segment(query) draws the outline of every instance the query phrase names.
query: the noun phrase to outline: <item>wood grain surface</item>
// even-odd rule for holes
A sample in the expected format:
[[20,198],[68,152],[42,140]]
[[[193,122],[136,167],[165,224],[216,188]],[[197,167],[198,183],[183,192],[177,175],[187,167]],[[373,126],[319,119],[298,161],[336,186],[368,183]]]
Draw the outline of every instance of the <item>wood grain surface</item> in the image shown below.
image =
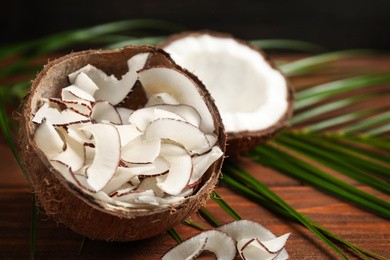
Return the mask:
[[[364,211],[340,200],[329,196],[270,169],[264,167],[246,158],[241,158],[238,163],[255,176],[299,212],[310,218],[347,241],[390,259],[390,221],[381,217]],[[84,238],[63,225],[48,218],[39,207],[36,236],[35,259],[160,259],[163,254],[177,243],[167,232],[147,240],[123,243],[116,243],[103,241],[87,240],[80,253],[80,246]],[[1,135],[0,142],[0,259],[28,259],[30,255],[31,227],[32,191],[17,165],[7,144]],[[280,235],[291,232],[291,236],[287,243],[286,247],[291,259],[340,259],[337,255],[315,236],[301,225],[274,213],[225,187],[220,184],[216,189],[220,196],[225,200],[245,219],[253,220],[262,224],[276,235]],[[345,77],[390,71],[390,56],[384,56],[370,58],[348,59],[320,72],[305,76],[290,78],[296,86],[309,86]],[[206,207],[217,219],[221,223],[226,223],[233,220],[214,201],[209,200]],[[193,236],[200,231],[181,223],[175,228],[183,239]],[[390,202],[390,197],[348,179],[343,178],[362,189]],[[190,220],[210,228],[214,228],[197,213],[191,216]],[[349,250],[344,250],[350,259],[361,259]],[[277,56],[276,59],[292,60],[298,58],[294,56]],[[197,259],[216,259],[212,256],[207,254]]]

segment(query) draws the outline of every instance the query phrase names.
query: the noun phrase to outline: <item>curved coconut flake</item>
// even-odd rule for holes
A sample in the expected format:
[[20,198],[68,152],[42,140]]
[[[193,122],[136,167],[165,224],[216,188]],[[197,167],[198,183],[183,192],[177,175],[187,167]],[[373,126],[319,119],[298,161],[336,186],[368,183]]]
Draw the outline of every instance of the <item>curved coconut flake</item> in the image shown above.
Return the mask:
[[214,134],[206,134],[206,138],[208,139],[210,146],[210,148],[214,146],[217,142],[218,141],[218,137]]
[[103,100],[99,100],[93,104],[92,109],[91,119],[96,122],[103,123],[107,122],[115,124],[122,124],[121,118],[118,112],[114,106],[110,103],[107,101]]
[[162,198],[156,197],[154,190],[153,193],[155,195],[140,195],[136,198],[135,203],[144,204],[152,206],[160,206],[160,201],[158,200]]
[[210,149],[210,145],[208,140],[205,135],[200,129],[189,123],[185,121],[178,120],[167,118],[161,118],[163,119],[158,119],[149,124],[145,131],[145,135],[146,139],[154,138],[157,137],[162,139],[166,139],[174,141],[184,146],[188,152],[202,154]]
[[141,178],[147,178],[155,176],[159,176],[168,173],[169,169],[169,165],[167,161],[163,158],[162,157],[158,157],[151,163],[130,163],[123,161],[123,166],[133,173],[133,174],[138,176]]
[[80,89],[84,91],[93,97],[95,93],[98,89],[97,85],[83,72],[81,72],[76,75],[77,74],[72,74],[77,76],[73,78],[69,77],[70,82]]
[[44,121],[39,125],[34,134],[34,140],[37,144],[37,145],[42,151],[46,156],[46,157],[50,159],[56,156],[63,151],[64,146],[64,142],[61,137],[52,124],[48,121]]
[[54,160],[50,160],[50,162],[54,169],[61,173],[62,176],[69,182],[77,186],[78,186],[78,184],[75,178],[73,173],[68,165],[67,165],[62,162]]
[[211,114],[203,98],[200,94],[193,81],[185,74],[175,69],[163,67],[151,67],[138,72],[140,82],[141,82],[145,90],[151,94],[155,94],[163,92],[169,94],[181,104],[184,104],[192,106],[198,111],[201,116],[202,120],[200,127],[201,130],[207,133],[212,133],[214,130],[214,122]]
[[79,175],[74,173],[69,166],[60,161],[54,160],[50,160],[51,165],[58,171],[61,173],[61,174],[67,181],[71,183],[77,187],[82,188],[84,191],[92,193],[94,192],[90,187],[87,182],[87,180],[85,176]]
[[120,139],[118,131],[113,125],[105,124],[92,124],[80,128],[84,131],[90,132],[93,135],[95,147],[95,156],[93,161],[91,165],[87,170],[88,179],[88,183],[95,191],[99,191],[104,188],[114,175],[119,164],[120,160],[121,149],[120,144]]
[[153,162],[153,163],[147,165],[153,166],[153,168],[145,168],[147,167],[141,168],[142,172],[140,171],[137,175],[141,178],[146,178],[164,175],[165,174],[169,172],[170,165],[169,164],[163,157],[159,156]]
[[227,233],[234,239],[237,241],[248,238],[257,238],[261,241],[265,241],[275,239],[276,237],[274,234],[263,226],[256,222],[248,220],[238,220],[221,226],[217,228]]
[[59,98],[55,98],[54,97],[55,101],[50,100],[53,98],[42,98],[41,101],[43,104],[47,104],[49,106],[47,107],[58,109],[56,110],[60,111],[62,110],[64,106],[62,105],[57,102],[61,100]]
[[134,192],[136,188],[137,188],[139,183],[139,179],[135,177],[136,178],[133,178],[135,184],[134,184],[131,182],[123,184],[121,187],[114,191],[110,193],[108,193],[110,197],[111,197],[115,198],[113,197],[117,196],[119,197],[127,194],[131,192]]
[[168,194],[173,195],[177,195],[181,193],[189,182],[192,172],[193,167],[191,158],[187,151],[181,147],[176,145],[170,144],[161,144],[160,156],[167,160],[170,166],[169,173],[165,175],[157,177],[157,186],[163,191]]
[[134,110],[123,107],[116,107],[117,112],[118,112],[122,122],[122,124],[125,124],[123,125],[129,124],[128,120],[131,114]]
[[91,186],[89,185],[87,177],[84,175],[76,174],[76,173],[73,175],[76,180],[77,183],[79,187],[83,188],[85,190],[90,193],[95,193],[95,192]]
[[122,187],[125,184],[132,180],[136,181],[131,183],[133,184],[130,186],[134,186],[133,190],[134,189],[138,186],[139,182],[138,178],[134,178],[137,177],[137,173],[132,170],[129,168],[122,167],[118,167],[113,177],[103,189],[102,191],[107,192],[105,193],[110,194]]
[[[86,75],[97,87],[99,89],[97,82],[106,81],[113,81],[116,79],[114,76],[115,75],[107,76],[107,74],[101,70],[90,64],[87,64],[87,65],[73,72],[68,75],[69,83],[74,84],[78,75],[82,73]],[[109,78],[115,78],[115,79],[107,79]]]
[[161,260],[174,260],[181,259],[190,260],[200,255],[204,250],[208,250],[214,253],[218,260],[230,260],[234,259],[236,253],[235,244],[232,238],[225,233],[218,230],[208,230],[210,231],[205,231],[195,236],[184,241],[164,254]]
[[91,122],[87,122],[85,123],[79,123],[70,125],[65,127],[64,131],[73,139],[81,144],[93,146],[93,141],[91,141],[92,135],[81,130],[82,127],[92,124]]
[[173,205],[171,204],[177,203],[183,200],[188,196],[192,195],[194,190],[193,188],[190,188],[183,191],[178,195],[172,196],[156,197],[155,200],[162,206]]
[[[115,186],[112,186],[106,189],[106,188],[108,185],[103,190],[103,192],[106,192],[111,197],[115,197],[115,196],[119,197],[135,190],[136,190],[140,183],[140,181],[137,176],[134,176],[131,180],[127,182],[122,184],[119,188],[113,189],[111,189]],[[111,190],[111,192],[107,192],[110,190]]]
[[261,241],[257,238],[247,239],[243,239],[237,242],[237,247],[243,259],[250,260],[262,259],[266,260],[270,260],[275,259],[284,248],[288,238],[290,234],[286,234],[272,240],[266,241]]
[[155,195],[159,197],[163,197],[164,196],[164,192],[157,186],[157,181],[156,177],[149,177],[151,178],[146,178],[142,180],[137,188],[137,190],[153,190]]
[[154,94],[146,93],[148,98],[148,100],[144,107],[146,107],[158,105],[167,104],[175,105],[179,105],[179,103],[177,100],[167,93],[160,93]]
[[187,121],[197,127],[199,127],[201,122],[201,117],[197,110],[193,107],[188,105],[181,105],[183,104],[177,105],[164,104],[160,105],[156,105],[152,107],[166,110],[177,114],[182,117]]
[[191,185],[197,182],[211,165],[213,163],[224,154],[218,146],[214,146],[211,150],[211,151],[205,154],[198,156],[196,156],[192,158],[193,164],[193,172],[191,176],[190,183],[189,181],[188,185]]
[[49,121],[54,125],[52,126],[64,126],[76,123],[85,122],[91,121],[90,120],[90,119],[69,109],[67,109],[60,111],[59,110],[55,108],[49,107],[49,104],[46,103],[42,105],[42,106],[36,113],[33,119],[32,118],[32,122],[39,124],[45,119]]
[[142,108],[134,111],[130,116],[128,120],[130,124],[135,124],[140,131],[144,132],[147,127],[151,122],[161,118],[167,118],[180,120],[187,121],[183,117],[176,113],[170,112],[170,111],[154,107],[145,107],[147,108]]
[[70,82],[77,75],[82,72],[86,74],[98,87],[98,90],[96,91],[94,96],[96,100],[106,100],[112,104],[116,105],[125,99],[131,91],[137,80],[137,71],[145,67],[148,61],[149,53],[141,53],[132,57],[128,60],[128,64],[129,70],[126,74],[122,75],[122,77],[119,81],[113,74],[109,76],[101,70],[91,65],[88,65],[73,73],[69,75]]
[[95,98],[92,95],[85,91],[74,85],[71,85],[62,89],[60,94],[62,102],[63,101],[77,101],[82,100],[91,102],[95,102]]
[[123,210],[123,208],[135,208],[139,207],[137,204],[119,201],[112,198],[104,192],[102,191],[94,193],[90,194],[95,198],[97,203],[101,204],[106,207],[111,208],[109,209]]
[[142,136],[142,132],[139,131],[135,125],[114,125],[117,129],[120,137],[121,143],[121,147],[123,147],[131,141],[140,136],[141,134]]
[[91,165],[95,156],[95,149],[93,144],[89,143],[84,143],[83,148],[84,146],[84,164],[80,169],[75,172],[75,175],[81,175],[85,177],[87,177],[87,170]]
[[[237,246],[240,251],[244,251],[247,244],[257,240],[256,242],[249,247],[248,252],[248,256],[254,255],[253,251],[262,250],[273,255],[270,259],[276,259],[276,254],[284,250],[284,246],[290,234],[286,234],[277,238],[273,233],[258,223],[248,220],[238,220],[218,227],[218,229],[223,231],[230,235],[233,239],[237,241]],[[286,255],[288,252],[283,252],[282,256]],[[257,245],[260,245],[261,249],[257,248]],[[262,251],[258,254],[263,254]],[[253,257],[248,259],[254,259]]]
[[289,256],[286,249],[284,248],[276,255],[277,256],[272,259],[275,260],[288,260],[289,258]]
[[57,129],[61,132],[64,137],[66,146],[65,150],[54,157],[51,159],[53,160],[61,162],[70,167],[71,171],[74,172],[78,171],[84,164],[85,160],[84,147],[83,143],[81,143],[69,136],[63,128],[61,128]]
[[173,58],[180,65],[195,73],[205,84],[213,97],[220,112],[227,132],[264,129],[273,125],[284,115],[288,107],[288,92],[287,83],[283,75],[269,64],[267,60],[256,50],[229,37],[216,37],[206,34],[194,36],[184,37],[173,42],[164,48]]
[[162,259],[170,259],[180,259],[189,260],[196,259],[205,249],[207,243],[208,237],[204,238],[193,239],[193,243],[191,243],[187,242],[185,246],[186,248],[183,250],[184,245],[182,248],[180,249],[184,251],[178,252],[178,250],[174,251],[172,250],[168,252],[171,254],[168,254],[164,255]]
[[128,163],[124,161],[122,161],[124,165],[124,167],[128,169],[132,174],[136,175],[140,178],[149,178],[163,175],[168,173],[169,171],[169,163],[163,158],[159,156],[151,163]]
[[52,103],[56,103],[62,106],[72,110],[77,113],[83,116],[88,117],[91,115],[92,111],[92,107],[90,102],[88,101],[81,100],[81,99],[77,101],[62,101],[61,99],[55,98],[51,98],[49,99]]
[[134,163],[152,163],[158,156],[160,152],[161,140],[157,137],[152,137],[144,140],[140,137],[130,142],[122,148],[122,155],[121,159],[124,161]]
[[115,200],[123,202],[132,203],[136,203],[137,198],[140,196],[147,196],[154,197],[155,195],[153,191],[151,190],[139,191],[141,190],[129,190],[129,191],[117,194],[112,197]]
[[272,240],[262,241],[256,239],[259,244],[263,247],[269,252],[274,253],[278,252],[283,249],[290,235],[290,233],[287,233]]

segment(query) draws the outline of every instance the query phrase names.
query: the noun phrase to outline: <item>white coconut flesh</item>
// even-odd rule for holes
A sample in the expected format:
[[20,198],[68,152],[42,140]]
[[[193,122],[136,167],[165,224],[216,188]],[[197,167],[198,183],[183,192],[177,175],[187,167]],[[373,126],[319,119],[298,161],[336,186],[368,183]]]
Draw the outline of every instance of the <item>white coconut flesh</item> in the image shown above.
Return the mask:
[[259,52],[231,38],[217,37],[206,34],[198,36],[187,36],[171,42],[164,48],[178,64],[197,75],[210,92],[221,114],[226,132],[252,131],[265,129],[277,123],[288,109],[288,93],[287,82],[282,74],[271,66]]
[[277,237],[270,231],[258,223],[248,220],[238,220],[222,226],[217,229],[228,233],[237,243],[237,249],[241,257],[248,260],[255,259],[276,259],[281,260],[288,259],[288,255],[285,249],[285,245],[290,234],[288,233],[279,237]]
[[233,239],[228,235],[224,232],[217,230],[209,230],[201,233],[195,236],[184,241],[180,244],[167,252],[162,258],[164,260],[173,260],[180,259],[191,260],[199,256],[203,251],[207,250],[213,252],[216,256],[218,260],[233,260],[236,254],[235,243]]
[[201,254],[205,249],[215,253],[218,260],[231,260],[235,259],[237,250],[239,255],[244,260],[285,260],[289,258],[285,245],[290,233],[277,237],[270,231],[258,223],[248,220],[238,220],[233,222],[223,225],[213,230],[204,231],[193,237],[189,238],[170,250],[163,256],[162,260],[179,259],[193,259]]
[[[175,69],[160,67],[144,69],[149,53],[141,53],[128,60],[129,70],[120,80],[106,74],[98,68],[88,65],[69,75],[70,85],[62,90],[60,96],[41,100],[42,104],[31,121],[38,125],[34,135],[35,142],[51,163],[53,167],[63,175],[65,179],[87,194],[95,198],[96,202],[110,209],[143,208],[165,207],[181,201],[194,192],[194,188],[199,182],[211,164],[224,154],[218,146],[212,116],[194,83],[181,72]],[[139,80],[149,98],[145,106],[134,111],[120,106],[130,93],[133,86]],[[87,103],[91,113],[81,113],[81,109]],[[182,84],[186,84],[184,92]]]

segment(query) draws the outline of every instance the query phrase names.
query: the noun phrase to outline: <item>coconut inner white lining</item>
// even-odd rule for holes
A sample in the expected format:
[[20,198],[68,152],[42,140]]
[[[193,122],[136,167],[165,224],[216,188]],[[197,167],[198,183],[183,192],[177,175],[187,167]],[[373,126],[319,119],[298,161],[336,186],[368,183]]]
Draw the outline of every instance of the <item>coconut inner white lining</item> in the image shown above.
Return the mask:
[[283,116],[287,109],[288,104],[286,82],[282,74],[278,71],[272,68],[259,53],[245,45],[241,44],[230,38],[218,38],[207,35],[203,35],[198,37],[186,37],[175,41],[165,48],[177,63],[197,75],[204,83],[214,99],[220,111],[227,132],[250,130],[257,130],[264,129],[273,125]]

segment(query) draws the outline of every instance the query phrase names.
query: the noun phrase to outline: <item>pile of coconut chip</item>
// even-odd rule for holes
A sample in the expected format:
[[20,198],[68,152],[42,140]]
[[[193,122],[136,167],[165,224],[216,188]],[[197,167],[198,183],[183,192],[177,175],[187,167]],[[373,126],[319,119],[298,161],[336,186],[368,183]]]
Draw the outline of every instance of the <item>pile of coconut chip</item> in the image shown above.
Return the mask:
[[[205,172],[223,153],[218,145],[212,117],[204,101],[193,86],[193,82],[184,74],[176,69],[164,67],[155,67],[145,68],[149,58],[149,53],[140,53],[128,60],[129,71],[120,80],[91,65],[87,65],[68,75],[70,85],[62,89],[59,97],[44,98],[42,105],[36,113],[32,121],[39,125],[34,136],[34,140],[47,157],[54,168],[60,172],[67,180],[109,207],[136,208],[163,207],[179,201],[192,194]],[[129,94],[138,80],[147,95],[147,102],[144,107],[134,110],[119,106]]]
[[167,252],[162,258],[164,260],[170,260],[183,259],[190,260],[196,258],[204,251],[211,251],[216,255],[217,259],[230,260],[234,259],[237,251],[242,260],[285,260],[289,258],[285,245],[290,235],[290,233],[277,237],[270,231],[263,226],[255,222],[248,220],[239,220],[223,225],[216,229],[205,231],[184,241]]
[[225,151],[226,137],[220,115],[209,93],[196,76],[176,64],[167,53],[157,47],[145,45],[141,46],[129,46],[115,50],[91,50],[72,53],[48,63],[33,82],[24,102],[19,135],[19,155],[39,204],[49,216],[87,238],[114,241],[130,241],[148,238],[164,232],[180,223],[204,204],[218,181]]

